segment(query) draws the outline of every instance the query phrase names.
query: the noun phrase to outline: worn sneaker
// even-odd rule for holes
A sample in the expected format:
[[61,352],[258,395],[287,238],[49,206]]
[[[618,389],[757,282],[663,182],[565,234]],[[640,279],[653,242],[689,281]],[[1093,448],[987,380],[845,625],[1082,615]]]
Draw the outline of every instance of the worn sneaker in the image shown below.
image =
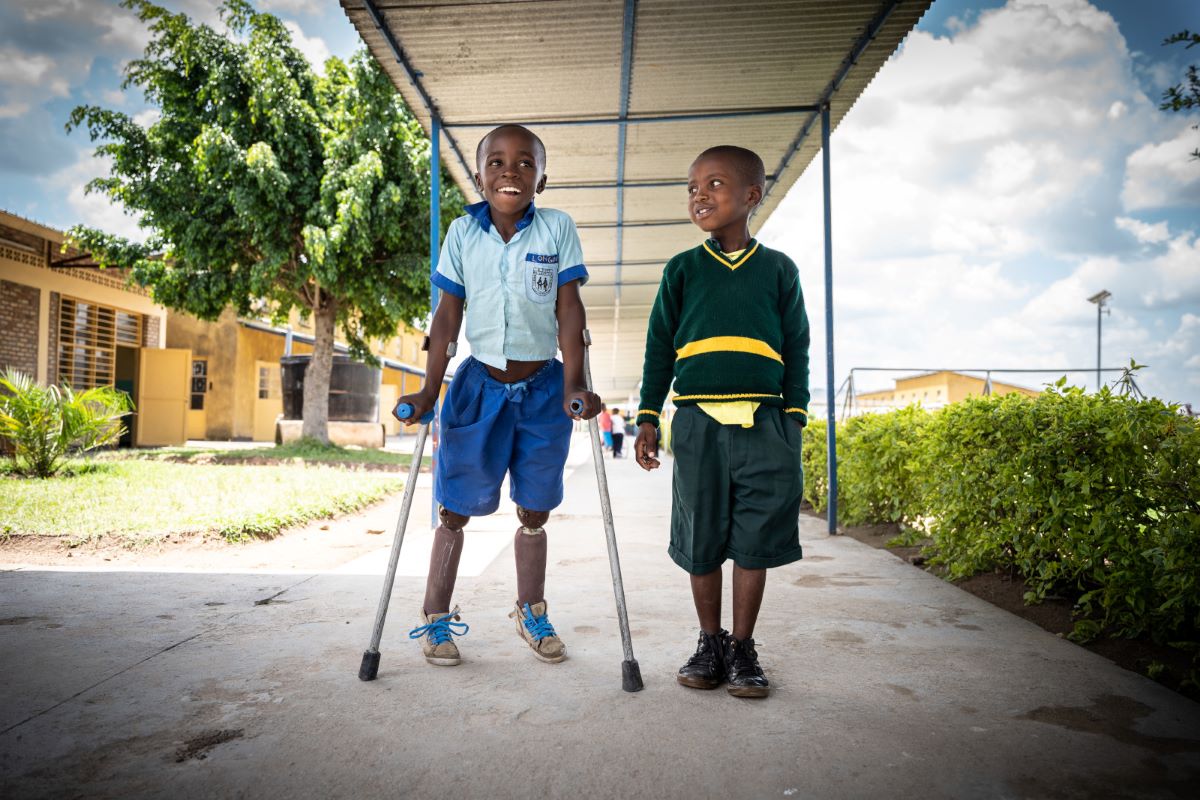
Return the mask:
[[709,634],[701,631],[696,651],[680,669],[677,674],[677,682],[686,687],[711,690],[717,688],[724,682],[726,675],[725,651],[728,632],[722,629],[716,634]]
[[452,666],[461,664],[460,653],[452,637],[465,635],[469,630],[469,626],[461,622],[459,615],[460,611],[457,606],[448,613],[440,612],[421,616],[424,623],[409,632],[410,639],[420,639],[424,656],[428,663],[441,666]]
[[509,617],[515,620],[518,633],[530,647],[537,658],[548,663],[558,663],[566,659],[566,648],[557,635],[547,616],[547,603],[543,601],[531,605],[527,603],[517,605],[514,611],[509,613]]
[[754,648],[754,640],[750,638],[739,640],[729,637],[727,641],[726,663],[727,675],[727,691],[732,695],[740,697],[765,697],[770,693],[769,683],[759,665],[757,652]]

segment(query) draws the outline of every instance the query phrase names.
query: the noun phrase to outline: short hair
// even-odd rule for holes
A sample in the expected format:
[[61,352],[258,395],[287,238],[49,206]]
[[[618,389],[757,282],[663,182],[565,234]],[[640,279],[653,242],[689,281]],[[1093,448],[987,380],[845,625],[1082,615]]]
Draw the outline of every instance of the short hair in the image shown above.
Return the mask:
[[750,186],[758,186],[765,190],[765,168],[761,157],[753,151],[742,147],[731,145],[719,145],[707,149],[697,156],[696,161],[707,157],[718,156],[730,162],[734,171]]
[[535,159],[540,158],[542,167],[546,167],[546,149],[541,139],[529,129],[519,124],[503,124],[489,131],[479,142],[476,149],[476,168],[479,169],[480,163],[484,155],[484,147],[491,137],[500,131],[509,130],[518,130],[527,134],[534,141],[534,153]]

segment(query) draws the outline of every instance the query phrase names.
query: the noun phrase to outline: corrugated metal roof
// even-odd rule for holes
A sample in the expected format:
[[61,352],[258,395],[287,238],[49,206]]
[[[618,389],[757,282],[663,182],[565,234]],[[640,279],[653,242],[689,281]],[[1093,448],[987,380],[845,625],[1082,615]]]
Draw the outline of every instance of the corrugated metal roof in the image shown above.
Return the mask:
[[[815,107],[827,98],[834,129],[933,0],[753,0],[737,3],[688,0],[501,0],[430,3],[411,0],[340,0],[348,16],[428,132],[435,112],[443,126],[443,163],[469,198],[477,198],[471,178],[475,145],[491,126],[505,122],[546,123],[529,125],[546,143],[548,187],[537,203],[569,212],[577,222],[592,281],[582,290],[593,335],[593,368],[597,390],[613,398],[633,391],[640,377],[646,322],[663,264],[670,256],[696,245],[704,236],[688,222],[684,184],[691,161],[707,146],[729,143],[751,148],[762,156],[768,171],[767,193],[750,226],[756,233],[820,149],[820,124]],[[644,118],[733,113],[735,117],[646,122]],[[626,50],[626,21],[632,22],[631,49]],[[618,123],[624,113],[624,149]]]

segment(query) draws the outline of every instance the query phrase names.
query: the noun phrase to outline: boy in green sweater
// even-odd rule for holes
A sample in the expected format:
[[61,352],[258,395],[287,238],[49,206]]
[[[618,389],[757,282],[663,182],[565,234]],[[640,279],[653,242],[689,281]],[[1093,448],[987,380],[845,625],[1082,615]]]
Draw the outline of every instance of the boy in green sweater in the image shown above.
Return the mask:
[[[635,455],[643,470],[657,469],[657,425],[673,377],[677,410],[672,425],[674,462],[670,557],[688,573],[701,631],[697,650],[677,673],[680,685],[712,690],[725,682],[731,695],[763,698],[770,692],[752,638],[763,596],[767,569],[800,560],[798,520],[802,491],[801,430],[807,419],[809,329],[796,266],[786,255],[763,246],[749,235],[748,215],[762,201],[765,179],[763,162],[754,152],[740,147],[720,146],[703,151],[690,167],[688,185],[690,218],[710,238],[667,262],[649,322]],[[722,567],[724,560],[733,559],[733,634],[721,627]]]

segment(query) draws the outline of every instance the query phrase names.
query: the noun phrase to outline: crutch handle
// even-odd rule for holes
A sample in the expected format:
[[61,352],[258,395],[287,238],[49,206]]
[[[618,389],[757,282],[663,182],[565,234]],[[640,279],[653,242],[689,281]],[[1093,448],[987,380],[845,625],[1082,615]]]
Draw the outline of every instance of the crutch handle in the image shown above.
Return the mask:
[[[413,415],[414,409],[411,404],[402,402],[397,404],[396,408],[394,409],[393,414],[398,420],[409,420]],[[419,423],[426,424],[431,422],[434,418],[434,411],[430,410],[420,418]]]
[[574,398],[570,404],[570,409],[573,414],[581,415],[585,409],[585,404],[580,398]]

